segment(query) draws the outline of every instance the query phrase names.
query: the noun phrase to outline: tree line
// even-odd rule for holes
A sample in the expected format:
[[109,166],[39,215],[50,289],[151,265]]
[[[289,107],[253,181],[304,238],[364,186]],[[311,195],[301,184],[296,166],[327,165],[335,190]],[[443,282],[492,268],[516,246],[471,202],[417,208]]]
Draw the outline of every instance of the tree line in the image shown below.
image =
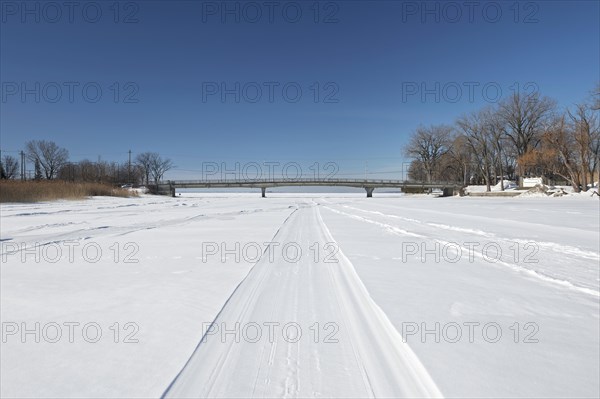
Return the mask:
[[409,179],[420,181],[450,181],[460,183],[464,186],[471,184],[485,184],[488,192],[492,185],[499,184],[504,191],[505,179],[517,181],[521,178],[531,176],[542,177],[555,184],[564,182],[572,186],[575,191],[587,191],[589,184],[597,180],[600,173],[600,127],[598,115],[600,108],[600,84],[589,99],[564,110],[558,109],[556,101],[538,93],[517,93],[493,106],[489,106],[461,116],[451,125],[421,126],[414,131],[404,149],[405,155],[412,159],[408,173]]
[[[25,150],[21,152],[21,160],[11,155],[5,155],[0,160],[0,179],[45,180],[59,180],[81,182],[95,182],[111,184],[157,184],[162,180],[165,173],[174,167],[173,162],[168,158],[164,158],[156,152],[144,152],[136,155],[133,160],[122,162],[112,162],[100,160],[94,162],[87,159],[76,162],[70,162],[68,150],[59,146],[54,141],[38,140],[33,140],[26,143]],[[33,175],[26,170],[27,162],[33,165]]]

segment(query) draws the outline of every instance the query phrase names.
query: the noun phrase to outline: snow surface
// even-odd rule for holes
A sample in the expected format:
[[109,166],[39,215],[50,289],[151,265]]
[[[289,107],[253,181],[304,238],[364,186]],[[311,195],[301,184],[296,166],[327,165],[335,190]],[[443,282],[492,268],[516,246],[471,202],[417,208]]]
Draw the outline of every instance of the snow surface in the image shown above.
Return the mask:
[[[0,397],[161,397],[215,396],[238,397],[308,397],[319,396],[364,397],[436,396],[461,397],[600,397],[600,306],[600,205],[597,198],[574,196],[555,198],[474,198],[383,195],[370,198],[357,194],[274,195],[262,200],[258,194],[185,194],[177,198],[146,196],[131,199],[98,197],[83,201],[1,205],[0,238],[2,249],[0,305],[3,333],[12,326],[48,325],[79,322],[72,342],[64,335],[55,343],[49,343],[50,327],[36,344],[34,335],[4,334],[0,354]],[[223,261],[219,254],[203,258],[203,243],[225,243],[226,248],[269,242],[298,245],[304,253],[296,263],[275,249],[273,258],[228,255]],[[82,339],[81,326],[92,321],[102,327],[102,337],[95,344]],[[262,337],[257,343],[234,331],[237,323],[243,327],[262,325]],[[297,341],[282,338],[281,326],[296,322],[303,332]],[[103,255],[93,264],[80,250],[87,243],[101,249]],[[135,323],[137,343],[123,343],[130,330],[123,328],[127,322]],[[235,332],[224,336],[206,332],[211,324]],[[278,323],[273,340],[266,337],[264,323]],[[328,263],[326,245],[332,243],[337,263]],[[78,243],[70,260],[66,243]],[[116,343],[112,327],[118,321],[120,334]],[[14,251],[15,245],[26,245],[29,251]],[[57,247],[63,251],[59,257],[53,255]],[[320,248],[317,258],[311,246]],[[456,339],[457,325],[462,337]]]

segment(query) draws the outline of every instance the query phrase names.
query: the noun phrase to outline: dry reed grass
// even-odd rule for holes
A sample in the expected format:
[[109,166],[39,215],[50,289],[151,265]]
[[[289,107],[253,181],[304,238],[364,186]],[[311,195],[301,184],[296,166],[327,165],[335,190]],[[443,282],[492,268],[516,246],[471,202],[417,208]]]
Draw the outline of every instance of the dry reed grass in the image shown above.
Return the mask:
[[6,181],[0,181],[0,202],[32,202],[47,201],[63,199],[80,199],[91,196],[135,197],[138,193],[126,189],[116,188],[107,184],[79,182],[55,181]]

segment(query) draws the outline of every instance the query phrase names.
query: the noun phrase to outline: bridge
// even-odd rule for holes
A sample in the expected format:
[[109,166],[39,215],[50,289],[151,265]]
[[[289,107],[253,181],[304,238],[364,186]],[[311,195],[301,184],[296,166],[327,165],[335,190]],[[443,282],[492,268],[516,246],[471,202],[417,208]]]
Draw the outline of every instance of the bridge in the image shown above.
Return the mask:
[[176,196],[176,189],[205,188],[260,188],[262,193],[262,197],[266,197],[266,189],[274,187],[307,186],[337,186],[359,188],[365,189],[367,197],[372,197],[373,191],[377,188],[397,188],[405,191],[408,189],[424,191],[434,189],[438,189],[442,190],[444,196],[450,196],[461,187],[458,184],[446,182],[427,182],[429,183],[399,180],[352,179],[332,178],[293,178],[291,179],[254,179],[196,180],[170,180],[162,182],[155,186],[158,193]]

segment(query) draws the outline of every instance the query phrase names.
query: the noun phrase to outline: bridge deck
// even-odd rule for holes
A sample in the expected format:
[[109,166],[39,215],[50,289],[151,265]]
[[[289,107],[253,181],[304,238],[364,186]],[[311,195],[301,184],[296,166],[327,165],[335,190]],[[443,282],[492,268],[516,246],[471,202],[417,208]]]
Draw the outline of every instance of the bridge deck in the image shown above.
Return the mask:
[[293,186],[338,186],[359,188],[363,188],[367,191],[367,196],[371,198],[374,188],[398,188],[402,189],[411,188],[434,189],[442,189],[446,195],[447,191],[456,189],[459,186],[455,183],[443,182],[418,182],[401,180],[368,179],[312,178],[292,178],[288,179],[248,179],[194,180],[171,180],[158,184],[157,188],[159,192],[167,192],[174,196],[177,188],[261,188],[263,197],[265,196],[266,188],[274,187]]

